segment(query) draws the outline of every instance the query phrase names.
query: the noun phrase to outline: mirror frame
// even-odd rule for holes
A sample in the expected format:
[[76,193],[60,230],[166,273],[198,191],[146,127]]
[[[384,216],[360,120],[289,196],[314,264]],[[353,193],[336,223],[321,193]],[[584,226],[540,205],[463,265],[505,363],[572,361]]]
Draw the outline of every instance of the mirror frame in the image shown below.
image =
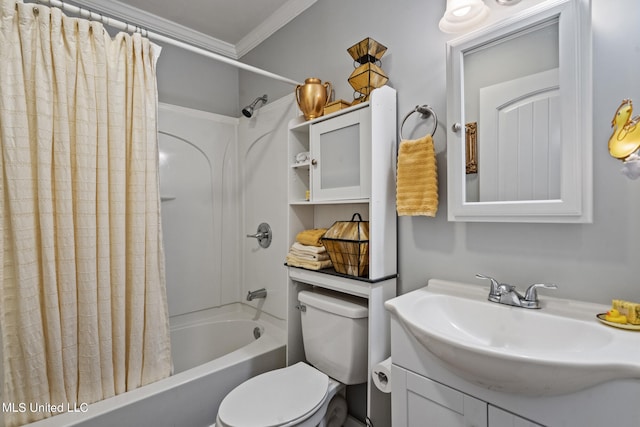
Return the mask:
[[[547,0],[493,24],[447,42],[447,161],[448,221],[559,223],[592,223],[592,116],[591,7],[590,0]],[[562,137],[560,199],[477,202],[466,202],[465,161],[465,127],[463,66],[465,53],[505,38],[552,19],[559,19],[560,78]]]

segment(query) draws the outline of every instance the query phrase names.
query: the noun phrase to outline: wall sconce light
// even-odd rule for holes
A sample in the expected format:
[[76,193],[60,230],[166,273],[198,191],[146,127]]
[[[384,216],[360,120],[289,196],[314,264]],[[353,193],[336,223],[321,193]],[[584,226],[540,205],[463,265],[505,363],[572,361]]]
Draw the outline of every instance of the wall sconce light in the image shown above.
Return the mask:
[[489,7],[481,0],[447,0],[447,4],[445,13],[439,22],[439,27],[442,32],[449,33],[457,33],[470,29],[481,22],[486,19],[489,13]]

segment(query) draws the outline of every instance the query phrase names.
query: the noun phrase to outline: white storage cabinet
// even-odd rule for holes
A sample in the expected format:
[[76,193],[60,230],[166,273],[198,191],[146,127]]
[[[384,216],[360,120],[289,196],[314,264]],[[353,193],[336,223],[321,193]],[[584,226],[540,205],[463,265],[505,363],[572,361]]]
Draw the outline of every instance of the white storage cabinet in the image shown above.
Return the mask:
[[[373,91],[368,101],[307,122],[301,118],[295,119],[289,124],[288,155],[290,160],[289,175],[289,190],[288,240],[291,245],[299,231],[314,228],[328,228],[336,221],[348,221],[356,211],[369,223],[369,277],[365,278],[341,275],[333,272],[307,270],[289,266],[287,365],[305,360],[297,295],[299,291],[320,287],[366,299],[369,311],[367,362],[369,373],[373,366],[390,356],[389,317],[383,302],[396,296],[397,256],[395,189],[397,133],[396,90],[385,86]],[[347,398],[352,412],[359,418],[369,418],[376,427],[391,425],[391,408],[390,395],[377,391],[369,374],[367,383],[360,386],[350,386]]]

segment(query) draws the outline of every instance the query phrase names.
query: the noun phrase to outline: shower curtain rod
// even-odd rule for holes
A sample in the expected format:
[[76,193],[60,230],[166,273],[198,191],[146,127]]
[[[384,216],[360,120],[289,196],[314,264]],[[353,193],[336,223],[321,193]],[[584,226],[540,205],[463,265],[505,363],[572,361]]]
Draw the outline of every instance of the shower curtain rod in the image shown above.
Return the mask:
[[299,85],[300,83],[293,80],[259,68],[195,46],[190,44],[155,33],[138,26],[114,19],[84,8],[71,5],[60,0],[35,0],[39,3],[59,8],[63,10],[77,15],[84,18],[98,21],[122,31],[131,32],[139,32],[144,36],[152,40],[166,43],[200,55],[216,60],[241,69],[248,71],[293,85]]

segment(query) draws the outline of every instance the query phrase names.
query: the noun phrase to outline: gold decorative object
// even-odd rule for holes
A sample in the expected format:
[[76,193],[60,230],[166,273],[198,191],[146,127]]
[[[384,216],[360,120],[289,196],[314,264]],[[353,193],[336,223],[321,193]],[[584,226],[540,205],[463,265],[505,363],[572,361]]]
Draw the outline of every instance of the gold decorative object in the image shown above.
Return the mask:
[[323,115],[323,109],[330,99],[332,91],[332,86],[330,82],[326,82],[323,84],[320,79],[316,78],[305,78],[305,84],[296,86],[295,92],[298,105],[303,113],[306,120],[310,120],[319,117]]
[[326,115],[340,110],[348,107],[352,105],[344,100],[340,99],[341,100],[334,101],[326,104],[324,108],[324,115]]
[[640,116],[632,117],[633,108],[631,99],[624,99],[614,115],[611,123],[613,131],[608,143],[609,153],[615,158],[624,160],[640,148]]
[[368,277],[369,267],[369,221],[363,221],[359,213],[354,213],[350,221],[336,221],[326,232],[320,240],[327,250],[335,270],[339,273],[353,276],[364,277]]
[[477,173],[478,169],[477,160],[477,122],[473,122],[465,124],[465,142],[466,164],[466,174],[472,174]]
[[347,49],[348,52],[355,61],[354,65],[355,69],[347,79],[355,91],[353,105],[367,100],[372,90],[382,86],[387,83],[388,78],[384,72],[380,67],[381,58],[388,48],[371,38],[365,38],[365,39]]
[[372,62],[380,61],[387,48],[371,38],[365,38],[365,39],[347,49],[348,52],[355,61],[361,64]]
[[388,80],[382,69],[373,63],[366,63],[354,69],[348,80],[350,84],[356,92],[362,95],[368,96],[373,89],[383,86]]

